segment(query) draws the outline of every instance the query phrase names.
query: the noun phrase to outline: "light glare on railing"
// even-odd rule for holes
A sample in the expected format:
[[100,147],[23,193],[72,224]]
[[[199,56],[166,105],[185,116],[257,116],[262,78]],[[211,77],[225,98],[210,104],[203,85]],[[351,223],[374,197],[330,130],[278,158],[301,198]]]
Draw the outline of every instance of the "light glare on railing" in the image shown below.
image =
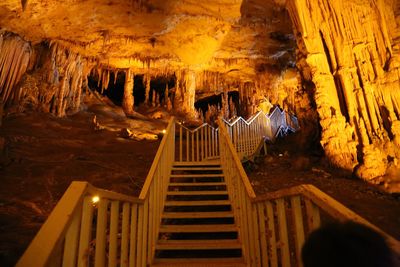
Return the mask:
[[93,196],[92,199],[92,203],[94,204],[98,202],[99,202],[100,199],[99,196]]

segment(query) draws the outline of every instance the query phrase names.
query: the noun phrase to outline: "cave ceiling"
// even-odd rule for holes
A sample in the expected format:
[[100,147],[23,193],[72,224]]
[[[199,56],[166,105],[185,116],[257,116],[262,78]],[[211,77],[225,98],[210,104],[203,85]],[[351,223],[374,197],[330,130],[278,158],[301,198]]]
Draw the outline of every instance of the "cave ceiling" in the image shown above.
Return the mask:
[[294,43],[290,21],[285,9],[271,0],[216,0],[212,1],[176,0],[149,0],[145,1],[119,0],[67,0],[63,1],[37,0],[2,0],[0,4],[0,28],[16,33],[35,44],[45,41],[59,43],[86,57],[91,58],[102,65],[112,68],[123,68],[180,69],[184,68],[200,71],[204,70],[216,71],[244,79],[250,79],[266,66],[277,66],[281,62],[288,59],[287,54],[293,51]]

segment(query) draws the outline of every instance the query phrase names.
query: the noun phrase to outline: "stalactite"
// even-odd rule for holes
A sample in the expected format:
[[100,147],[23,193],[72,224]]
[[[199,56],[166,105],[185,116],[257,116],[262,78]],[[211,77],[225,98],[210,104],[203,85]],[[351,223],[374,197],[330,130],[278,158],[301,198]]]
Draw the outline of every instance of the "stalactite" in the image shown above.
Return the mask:
[[8,33],[0,34],[0,101],[7,104],[11,100],[11,101],[15,99],[9,99],[10,97],[15,98],[14,86],[20,81],[28,66],[29,61],[30,57],[32,51],[30,45],[19,37]]
[[124,93],[122,106],[125,114],[128,116],[132,115],[134,112],[133,107],[134,109],[134,99],[133,95],[134,79],[134,75],[131,69],[128,69],[125,73],[125,78]]
[[118,74],[119,70],[118,69],[114,71],[114,85],[116,85]]

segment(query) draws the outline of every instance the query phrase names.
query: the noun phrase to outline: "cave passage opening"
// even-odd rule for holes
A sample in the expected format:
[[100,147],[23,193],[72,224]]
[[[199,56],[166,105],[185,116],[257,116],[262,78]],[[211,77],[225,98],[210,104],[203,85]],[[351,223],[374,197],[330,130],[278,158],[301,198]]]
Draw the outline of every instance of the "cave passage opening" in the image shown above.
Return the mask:
[[[166,90],[168,85],[168,97],[170,97],[171,98],[174,87],[175,89],[176,81],[176,76],[174,75],[167,75],[165,76],[159,76],[153,77],[151,78],[150,87],[149,101],[151,101],[151,103],[157,103],[161,104],[166,102]],[[152,99],[155,97],[157,99]]]
[[[88,77],[88,84],[90,89],[100,94],[109,98],[116,106],[122,106],[124,92],[124,88],[126,76],[125,72],[121,71],[117,72],[110,72],[108,87],[103,88],[102,81],[98,72],[93,70]],[[167,87],[168,89],[168,96],[171,97],[174,87],[175,89],[176,79],[175,75],[170,75],[168,76],[160,76],[152,77],[150,83],[150,89],[148,98],[150,103],[152,103],[156,106],[160,104],[166,103],[166,99],[165,95]],[[146,84],[145,75],[139,74],[134,76],[134,86],[133,88],[134,104],[137,107],[145,103],[146,99]]]
[[[224,93],[219,93],[221,94],[217,94],[198,99],[195,103],[195,109],[199,112],[205,117],[210,108],[213,107],[217,112],[218,110],[223,108],[222,100],[223,102]],[[225,104],[228,105],[230,117],[235,113],[235,115],[239,116],[241,115],[236,112],[240,110],[239,96],[239,92],[237,91],[229,91],[228,94],[228,103]],[[235,111],[232,110],[235,109]]]

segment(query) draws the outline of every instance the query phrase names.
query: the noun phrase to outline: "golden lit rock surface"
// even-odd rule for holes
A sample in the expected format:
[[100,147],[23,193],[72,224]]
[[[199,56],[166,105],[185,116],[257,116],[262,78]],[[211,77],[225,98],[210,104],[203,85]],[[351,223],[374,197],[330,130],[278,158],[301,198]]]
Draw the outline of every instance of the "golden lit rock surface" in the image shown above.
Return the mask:
[[[319,135],[318,121],[322,132],[320,142],[327,156],[334,165],[353,172],[370,182],[386,184],[388,188],[400,188],[400,162],[400,0],[340,0],[336,1],[314,0],[210,0],[204,1],[182,0],[92,0],[78,1],[22,0],[5,0],[0,3],[0,100],[7,107],[21,112],[26,106],[61,116],[78,111],[89,87],[89,75],[103,92],[123,74],[125,89],[122,105],[127,116],[140,116],[135,110],[136,100],[141,101],[149,108],[163,107],[169,111],[186,113],[187,117],[209,119],[219,114],[226,117],[237,115],[249,116],[259,108],[267,109],[272,105],[277,105],[298,115],[305,136],[312,139]],[[209,106],[209,114],[199,114],[193,105],[197,99],[223,94],[221,107]],[[173,77],[175,85],[155,91],[151,82],[160,77]],[[143,83],[144,101],[131,96],[138,75]],[[228,92],[237,92],[239,106],[235,106]]]
[[[311,81],[315,87],[315,99],[322,129],[322,144],[327,155],[334,164],[342,168],[351,170],[357,166],[357,174],[367,180],[378,183],[385,174],[388,164],[399,168],[400,147],[398,143],[400,111],[399,29],[395,21],[396,2],[380,0],[375,1],[369,0],[352,1],[348,0],[330,1],[315,0],[311,1],[299,0],[288,0],[287,5],[293,24],[298,46],[298,65],[305,79]],[[400,177],[395,177],[400,181]]]

